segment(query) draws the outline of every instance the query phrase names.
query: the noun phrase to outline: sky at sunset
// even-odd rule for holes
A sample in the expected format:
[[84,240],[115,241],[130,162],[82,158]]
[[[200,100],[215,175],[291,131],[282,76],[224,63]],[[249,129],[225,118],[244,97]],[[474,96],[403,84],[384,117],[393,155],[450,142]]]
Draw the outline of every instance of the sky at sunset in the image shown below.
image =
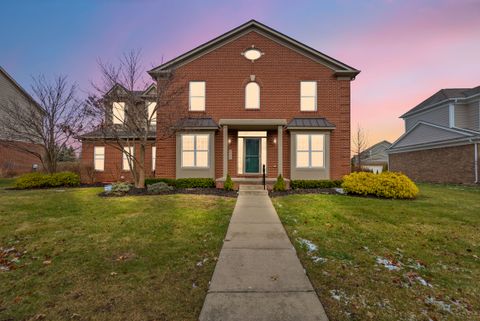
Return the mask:
[[255,19],[316,49],[362,71],[352,85],[352,128],[359,124],[366,130],[370,144],[386,139],[393,142],[403,131],[403,124],[399,116],[441,88],[452,87],[474,87],[480,85],[480,0],[424,1],[369,0],[355,1],[284,1],[260,0],[224,1],[85,0],[77,1],[59,0],[23,1],[2,1],[0,9],[0,64],[23,86],[29,91],[32,75],[44,74],[48,75],[65,74],[84,91],[91,90],[89,83],[98,77],[97,60],[114,61],[122,52],[141,48],[147,69],[164,61],[175,57],[251,19]]

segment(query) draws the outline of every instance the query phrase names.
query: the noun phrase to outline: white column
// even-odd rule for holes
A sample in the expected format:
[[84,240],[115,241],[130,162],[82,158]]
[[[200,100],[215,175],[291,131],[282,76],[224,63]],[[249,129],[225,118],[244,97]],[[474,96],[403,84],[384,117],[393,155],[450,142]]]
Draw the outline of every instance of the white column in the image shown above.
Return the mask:
[[277,163],[278,169],[278,174],[283,176],[283,126],[278,126],[277,129],[278,134],[277,135],[277,140],[278,160],[278,165]]
[[228,173],[228,126],[224,125],[223,128],[223,177],[226,178]]

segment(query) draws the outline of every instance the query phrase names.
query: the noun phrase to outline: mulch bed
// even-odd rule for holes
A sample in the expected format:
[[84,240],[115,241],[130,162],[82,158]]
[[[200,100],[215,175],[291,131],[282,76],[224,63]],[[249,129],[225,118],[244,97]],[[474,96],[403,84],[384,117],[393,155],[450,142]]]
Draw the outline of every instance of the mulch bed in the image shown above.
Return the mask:
[[341,195],[341,193],[339,193],[333,188],[316,188],[312,189],[291,189],[284,191],[270,191],[269,193],[270,197],[275,197],[291,195],[300,194],[325,194],[332,195],[336,194]]
[[187,194],[202,195],[211,195],[236,198],[238,195],[238,191],[227,191],[222,189],[212,188],[180,188],[158,193],[148,193],[147,189],[132,188],[128,193],[122,194],[117,194],[107,193],[103,192],[98,195],[104,197],[112,197],[135,196],[139,196],[162,195]]

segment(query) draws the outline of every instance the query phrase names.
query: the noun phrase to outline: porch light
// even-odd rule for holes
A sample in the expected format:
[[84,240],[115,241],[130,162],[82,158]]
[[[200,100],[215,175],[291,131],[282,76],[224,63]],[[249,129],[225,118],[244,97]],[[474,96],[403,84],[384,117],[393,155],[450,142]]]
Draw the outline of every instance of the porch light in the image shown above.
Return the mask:
[[232,141],[230,137],[228,140],[228,144],[231,144]]
[[277,144],[277,140],[275,136],[273,139],[273,143],[276,144]]

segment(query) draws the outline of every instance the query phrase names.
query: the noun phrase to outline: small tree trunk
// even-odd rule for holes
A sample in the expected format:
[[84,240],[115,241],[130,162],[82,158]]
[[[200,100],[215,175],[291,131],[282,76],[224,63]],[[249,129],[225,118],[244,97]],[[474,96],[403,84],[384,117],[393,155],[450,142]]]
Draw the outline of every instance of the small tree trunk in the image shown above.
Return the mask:
[[145,165],[144,167],[145,161],[145,152],[146,148],[145,147],[145,143],[141,142],[143,143],[140,143],[139,157],[139,161],[137,164],[137,170],[138,168],[137,175],[135,185],[136,188],[144,188],[145,186],[144,181],[145,183]]

